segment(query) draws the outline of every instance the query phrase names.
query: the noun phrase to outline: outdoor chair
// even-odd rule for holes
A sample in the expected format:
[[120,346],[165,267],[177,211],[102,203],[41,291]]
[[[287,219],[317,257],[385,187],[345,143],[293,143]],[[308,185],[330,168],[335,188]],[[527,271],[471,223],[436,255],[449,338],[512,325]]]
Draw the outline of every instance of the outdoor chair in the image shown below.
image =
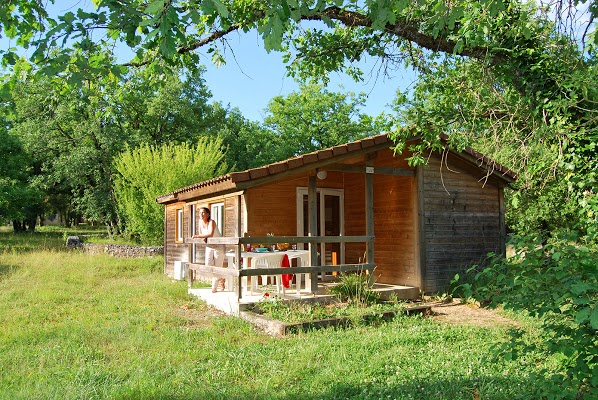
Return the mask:
[[[305,282],[305,291],[311,291],[311,273],[296,273],[295,276],[295,287],[297,295],[300,295],[302,280]],[[305,254],[295,258],[297,261],[297,266],[305,267],[309,265],[309,254]]]
[[[284,255],[282,254],[276,254],[263,258],[258,258],[253,261],[252,268],[281,268]],[[285,289],[282,283],[282,275],[276,275],[270,277],[274,278],[278,293],[282,293],[283,297],[285,294]],[[268,275],[262,275],[262,285],[264,286],[268,284]],[[252,293],[255,284],[254,280],[252,280]]]

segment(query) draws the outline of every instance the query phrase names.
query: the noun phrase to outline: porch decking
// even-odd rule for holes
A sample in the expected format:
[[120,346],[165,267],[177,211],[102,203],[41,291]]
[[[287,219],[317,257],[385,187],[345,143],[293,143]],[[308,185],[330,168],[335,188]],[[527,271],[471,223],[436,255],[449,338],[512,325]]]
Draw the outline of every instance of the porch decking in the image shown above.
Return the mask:
[[[266,292],[272,297],[277,296],[282,297],[282,294],[277,294],[275,287],[269,286],[264,287],[260,287],[252,294],[248,292],[244,292],[241,300],[238,299],[236,290],[230,291],[220,291],[213,293],[210,288],[192,288],[188,290],[188,293],[193,295],[204,301],[209,305],[219,310],[231,315],[239,316],[240,312],[250,309],[254,304],[263,300]],[[318,281],[318,289],[316,293],[312,293],[301,291],[299,296],[293,287],[287,289],[283,299],[289,301],[317,302],[324,303],[334,300],[334,295],[330,294],[329,288],[337,284],[336,281]],[[376,283],[372,290],[379,292],[381,299],[388,299],[394,293],[399,299],[413,299],[419,297],[419,289],[414,287],[397,285],[392,285]]]

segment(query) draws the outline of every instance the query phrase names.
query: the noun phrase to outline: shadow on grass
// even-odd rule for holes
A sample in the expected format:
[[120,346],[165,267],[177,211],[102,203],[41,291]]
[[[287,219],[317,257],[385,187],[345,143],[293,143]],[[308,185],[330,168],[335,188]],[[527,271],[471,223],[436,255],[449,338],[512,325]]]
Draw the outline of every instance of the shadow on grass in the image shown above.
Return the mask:
[[[533,380],[519,377],[479,375],[471,378],[419,377],[406,382],[392,383],[393,376],[379,376],[368,379],[362,384],[351,384],[342,382],[332,383],[325,390],[318,392],[310,389],[311,381],[304,377],[299,381],[294,377],[289,377],[289,383],[280,383],[274,388],[261,388],[257,387],[243,388],[243,381],[236,385],[228,386],[221,384],[222,388],[207,387],[199,380],[195,388],[189,388],[181,394],[168,393],[167,390],[156,392],[156,388],[137,388],[131,392],[126,390],[126,397],[130,399],[145,399],[150,393],[153,398],[176,400],[189,399],[299,399],[304,400],[337,399],[414,399],[436,400],[453,399],[494,399],[498,400],[535,398],[534,394],[540,393],[548,386],[548,380],[537,377]],[[210,382],[207,386],[221,386],[216,382]],[[302,390],[302,381],[307,383]],[[339,376],[339,381],[344,378]]]
[[17,267],[13,265],[0,264],[0,281],[6,279],[13,273],[16,271]]
[[58,232],[34,232],[16,233],[12,232],[0,231],[0,248],[6,252],[15,252],[19,253],[43,250],[51,250],[58,251],[62,250],[66,251],[66,242],[62,233]]

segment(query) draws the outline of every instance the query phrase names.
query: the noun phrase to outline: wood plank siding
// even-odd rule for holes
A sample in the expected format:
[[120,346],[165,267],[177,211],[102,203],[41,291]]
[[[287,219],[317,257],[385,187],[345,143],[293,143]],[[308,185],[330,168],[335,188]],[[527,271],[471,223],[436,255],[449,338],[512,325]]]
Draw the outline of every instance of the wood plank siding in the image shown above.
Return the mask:
[[[345,205],[345,233],[349,236],[364,235],[366,230],[365,213],[365,178],[363,173],[345,173],[345,183],[344,193]],[[356,263],[363,259],[366,248],[366,243],[347,243],[345,246],[345,259],[347,264]],[[376,228],[374,225],[374,234],[376,234]]]
[[[376,251],[375,260],[377,266],[376,273],[377,281],[383,283],[401,284],[420,287],[420,278],[417,252],[416,207],[417,201],[416,180],[415,176],[374,175],[374,181],[375,247]],[[376,167],[382,167],[410,169],[404,157],[396,157],[390,149],[378,152],[378,156],[375,160]]]
[[504,244],[501,234],[503,230],[500,206],[501,186],[495,178],[486,179],[484,171],[474,167],[449,153],[445,161],[435,155],[429,159],[429,164],[421,170],[423,174],[423,187],[421,191],[422,235],[423,245],[425,249],[424,282],[424,291],[431,292],[446,290],[455,274],[463,271],[473,264],[484,260],[488,252],[501,252]]
[[176,240],[177,231],[176,233],[177,210],[183,209],[183,232],[187,232],[188,228],[188,217],[187,219],[188,206],[183,202],[179,202],[166,205],[165,218],[165,242],[165,249],[164,253],[165,257],[165,274],[172,277],[174,273],[174,261],[186,261],[188,258],[188,246],[182,242],[178,243]]
[[277,236],[295,236],[297,223],[296,196],[296,186],[307,186],[307,175],[304,175],[281,181],[250,188],[246,190],[247,209],[251,210],[248,214],[247,218],[248,236],[265,236],[269,233],[273,233]]
[[[420,286],[420,280],[416,245],[417,233],[415,224],[417,215],[415,211],[417,195],[415,177],[409,176],[379,175],[375,173],[377,167],[390,168],[409,168],[404,159],[393,156],[392,150],[387,149],[377,152],[374,169],[374,219],[376,282]],[[365,174],[345,174],[345,230],[347,235],[363,235],[365,231],[364,213],[365,205]],[[347,243],[346,250],[346,263],[356,263],[363,258],[366,247],[363,243]]]

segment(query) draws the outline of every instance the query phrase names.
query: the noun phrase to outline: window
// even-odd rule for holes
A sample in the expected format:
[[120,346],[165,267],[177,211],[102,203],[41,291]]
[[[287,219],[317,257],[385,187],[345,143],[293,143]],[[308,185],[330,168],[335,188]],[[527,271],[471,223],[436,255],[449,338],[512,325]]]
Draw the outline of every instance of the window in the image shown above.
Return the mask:
[[182,243],[184,238],[183,237],[183,210],[184,209],[180,208],[176,210],[175,235],[175,242],[178,243]]
[[211,204],[210,209],[211,207],[211,219],[214,220],[221,234],[223,235],[224,233],[223,228],[224,230],[224,204],[225,203],[221,202],[219,203],[215,203]]
[[192,203],[189,207],[190,221],[189,232],[189,236],[193,236],[196,232],[196,217],[197,219],[196,212],[196,205]]

